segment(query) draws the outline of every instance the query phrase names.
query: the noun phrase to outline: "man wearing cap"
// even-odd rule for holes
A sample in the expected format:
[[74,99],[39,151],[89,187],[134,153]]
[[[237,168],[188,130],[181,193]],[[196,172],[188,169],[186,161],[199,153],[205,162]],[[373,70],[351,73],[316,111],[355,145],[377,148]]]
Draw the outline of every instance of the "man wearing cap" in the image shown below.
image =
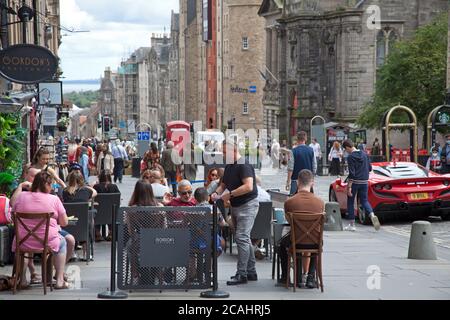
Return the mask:
[[118,179],[120,184],[121,183],[122,183],[123,172],[124,168],[124,160],[128,160],[128,156],[125,149],[121,144],[120,139],[117,139],[111,151],[114,158],[114,183],[116,183]]

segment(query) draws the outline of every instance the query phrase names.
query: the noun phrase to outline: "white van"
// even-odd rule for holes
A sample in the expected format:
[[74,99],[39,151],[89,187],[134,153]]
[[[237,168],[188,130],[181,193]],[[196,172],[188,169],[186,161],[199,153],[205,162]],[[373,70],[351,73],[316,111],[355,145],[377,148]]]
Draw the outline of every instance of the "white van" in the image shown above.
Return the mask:
[[[214,147],[215,148],[220,150],[215,150],[215,154],[221,150],[222,143],[225,139],[225,138],[224,134],[220,131],[199,131],[195,133],[195,144],[199,146],[200,149],[205,152],[213,152]],[[207,143],[208,147],[204,147]]]

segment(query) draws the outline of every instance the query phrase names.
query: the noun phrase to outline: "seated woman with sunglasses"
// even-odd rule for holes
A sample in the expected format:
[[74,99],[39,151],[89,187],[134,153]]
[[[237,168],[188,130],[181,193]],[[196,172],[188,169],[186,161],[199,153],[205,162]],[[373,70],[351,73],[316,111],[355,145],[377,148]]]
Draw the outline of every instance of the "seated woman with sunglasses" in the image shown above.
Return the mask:
[[208,173],[207,179],[204,185],[209,195],[213,194],[219,186],[220,185],[220,181],[223,176],[224,170],[223,168],[212,168]]

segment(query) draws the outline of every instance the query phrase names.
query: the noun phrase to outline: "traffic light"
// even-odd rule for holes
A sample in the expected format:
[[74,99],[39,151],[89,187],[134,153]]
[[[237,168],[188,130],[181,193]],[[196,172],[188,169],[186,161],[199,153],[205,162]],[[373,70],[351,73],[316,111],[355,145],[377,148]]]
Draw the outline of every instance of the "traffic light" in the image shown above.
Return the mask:
[[105,116],[103,120],[104,121],[104,125],[103,130],[105,132],[109,132],[110,130],[110,118],[106,116]]

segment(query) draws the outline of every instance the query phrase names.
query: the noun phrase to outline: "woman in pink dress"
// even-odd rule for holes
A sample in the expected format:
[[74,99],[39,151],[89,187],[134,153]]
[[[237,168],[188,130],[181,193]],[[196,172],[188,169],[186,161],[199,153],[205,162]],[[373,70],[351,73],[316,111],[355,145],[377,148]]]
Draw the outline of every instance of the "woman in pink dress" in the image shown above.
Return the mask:
[[[68,224],[68,220],[64,206],[58,197],[50,194],[52,187],[52,177],[48,172],[42,171],[35,176],[30,192],[22,192],[17,199],[13,207],[13,212],[37,213],[50,212],[54,212],[50,220],[48,239],[48,245],[54,254],[54,263],[56,270],[56,284],[55,289],[68,289],[68,284],[64,280],[64,273],[67,247],[65,238],[59,234],[60,226],[64,227]],[[41,248],[42,246],[37,239],[31,237],[23,244],[23,248],[32,250]],[[28,233],[21,225],[19,228],[19,234],[22,239]],[[44,238],[45,226],[37,231],[36,236]],[[29,221],[28,228],[33,229],[37,223]],[[14,237],[12,249],[15,250],[15,239]]]

